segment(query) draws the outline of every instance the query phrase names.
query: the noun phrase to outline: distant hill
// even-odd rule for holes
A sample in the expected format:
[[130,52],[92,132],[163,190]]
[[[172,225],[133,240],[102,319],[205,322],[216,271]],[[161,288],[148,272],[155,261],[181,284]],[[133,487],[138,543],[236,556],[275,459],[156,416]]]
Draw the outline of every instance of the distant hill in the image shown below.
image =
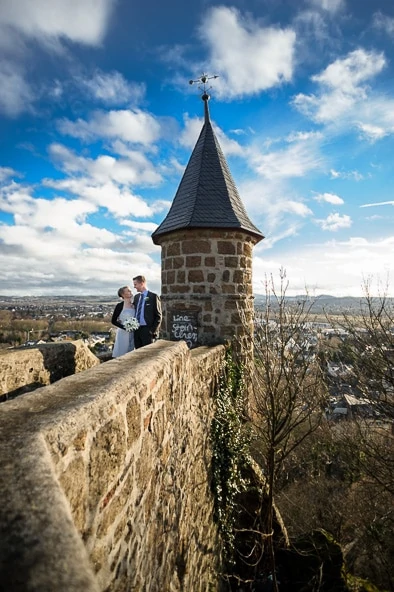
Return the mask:
[[[58,295],[46,296],[4,296],[0,295],[0,308],[4,308],[14,306],[21,306],[28,304],[31,306],[38,306],[42,305],[51,306],[60,306],[63,304],[67,306],[78,305],[88,305],[93,306],[101,304],[104,305],[115,304],[119,300],[112,295],[74,295],[62,296]],[[360,303],[365,302],[364,297],[337,297],[325,294],[313,297],[303,294],[285,297],[288,302],[295,302],[307,300],[313,302],[312,312],[338,312],[346,310],[360,310]],[[255,298],[254,302],[256,308],[264,306],[266,298],[265,294],[255,294]],[[387,302],[389,306],[394,306],[394,298],[388,298]],[[271,304],[274,305],[273,299]]]
[[[360,304],[365,303],[365,299],[363,296],[357,297],[343,296],[345,297],[337,297],[323,294],[321,295],[312,297],[304,294],[286,297],[286,301],[295,303],[304,301],[313,302],[312,311],[317,313],[325,311],[328,312],[338,312],[348,310],[360,311]],[[255,304],[256,308],[265,306],[266,296],[258,293],[255,297]],[[394,306],[394,298],[387,298],[387,304],[390,306]],[[272,301],[272,306],[274,306],[274,301]]]
[[119,299],[113,295],[105,296],[107,295],[65,295],[37,296],[6,296],[0,295],[0,304],[9,304],[7,305],[29,303],[38,305],[42,303],[48,304],[52,302],[58,304],[65,303],[68,305],[75,303],[105,304],[118,302]]

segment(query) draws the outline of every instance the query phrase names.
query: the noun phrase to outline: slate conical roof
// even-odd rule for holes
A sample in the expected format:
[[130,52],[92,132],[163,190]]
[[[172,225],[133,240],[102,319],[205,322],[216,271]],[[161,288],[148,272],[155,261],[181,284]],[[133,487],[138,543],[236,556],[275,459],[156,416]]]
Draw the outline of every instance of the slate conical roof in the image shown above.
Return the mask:
[[264,237],[255,225],[250,221],[240,197],[221,149],[212,127],[209,115],[208,104],[209,95],[204,93],[202,97],[204,104],[205,121],[199,137],[186,168],[171,207],[166,217],[152,235],[153,242],[159,245],[161,236],[181,229],[216,228],[233,230],[239,229],[251,234],[259,241]]

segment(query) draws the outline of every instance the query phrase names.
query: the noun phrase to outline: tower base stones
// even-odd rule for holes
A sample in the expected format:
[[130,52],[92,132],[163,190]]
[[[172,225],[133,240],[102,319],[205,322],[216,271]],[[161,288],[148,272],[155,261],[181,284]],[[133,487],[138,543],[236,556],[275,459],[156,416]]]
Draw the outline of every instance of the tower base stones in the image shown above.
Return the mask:
[[157,242],[162,246],[162,288],[161,293],[163,312],[161,332],[163,338],[171,340],[185,339],[190,347],[223,343],[229,340],[243,341],[253,333],[252,249],[258,239],[241,230],[203,229],[199,228],[175,231],[157,238]]

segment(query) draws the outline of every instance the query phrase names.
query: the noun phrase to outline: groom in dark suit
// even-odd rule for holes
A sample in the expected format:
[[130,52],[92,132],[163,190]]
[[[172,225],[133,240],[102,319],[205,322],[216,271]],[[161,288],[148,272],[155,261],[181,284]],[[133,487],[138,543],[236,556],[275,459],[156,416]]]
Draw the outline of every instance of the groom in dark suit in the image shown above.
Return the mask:
[[133,278],[133,285],[137,292],[134,298],[135,315],[141,326],[134,332],[134,343],[136,349],[147,345],[151,344],[158,334],[162,318],[161,302],[158,295],[148,290],[146,284],[146,277],[139,275]]

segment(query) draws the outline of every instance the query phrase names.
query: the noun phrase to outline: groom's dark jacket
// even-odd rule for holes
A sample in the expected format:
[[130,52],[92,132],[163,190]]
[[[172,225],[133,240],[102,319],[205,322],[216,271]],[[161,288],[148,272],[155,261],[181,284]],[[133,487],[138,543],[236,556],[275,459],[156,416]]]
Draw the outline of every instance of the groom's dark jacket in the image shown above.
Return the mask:
[[[161,324],[162,318],[162,313],[160,297],[156,294],[150,291],[149,290],[145,298],[144,311],[144,318],[147,326],[152,335],[157,335]],[[140,292],[134,296],[134,302],[133,300],[136,312],[138,309],[138,305],[141,294]]]

